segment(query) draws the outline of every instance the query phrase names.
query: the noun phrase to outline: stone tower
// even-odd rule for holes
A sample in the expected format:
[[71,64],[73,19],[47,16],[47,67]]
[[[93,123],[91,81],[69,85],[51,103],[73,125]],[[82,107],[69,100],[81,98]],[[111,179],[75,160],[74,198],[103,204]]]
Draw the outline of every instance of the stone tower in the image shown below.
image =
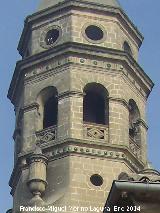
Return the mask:
[[22,60],[17,62],[9,90],[8,96],[15,108],[16,122],[14,134],[15,148],[15,158],[14,169],[10,179],[11,193],[13,197],[13,208],[12,213],[18,213],[21,206],[46,206],[67,207],[66,211],[75,212],[71,207],[104,206],[107,197],[113,180],[117,179],[122,172],[135,174],[147,167],[146,144],[147,125],[145,112],[147,99],[153,87],[153,83],[137,62],[139,49],[144,38],[122,9],[117,0],[43,0],[37,12],[26,18],[23,32],[18,47]]

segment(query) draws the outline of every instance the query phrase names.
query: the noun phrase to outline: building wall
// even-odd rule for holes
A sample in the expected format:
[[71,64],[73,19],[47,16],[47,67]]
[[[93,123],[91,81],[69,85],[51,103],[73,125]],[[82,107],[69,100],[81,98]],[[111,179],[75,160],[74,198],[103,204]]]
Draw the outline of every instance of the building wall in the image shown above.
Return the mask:
[[[103,208],[107,197],[111,187],[113,180],[117,179],[119,174],[124,171],[129,173],[133,171],[132,169],[128,167],[125,163],[117,160],[110,160],[102,158],[82,156],[83,155],[74,155],[63,158],[55,160],[50,162],[47,169],[47,181],[48,183],[45,194],[41,197],[45,203],[44,206],[66,207],[67,211],[65,212],[75,212],[70,210],[74,207],[79,208],[79,212],[83,210],[83,207],[87,207],[89,210],[84,212],[90,212],[89,208],[99,207]],[[28,174],[28,170],[26,169],[22,171],[22,175],[17,186],[16,191],[14,197],[14,212],[19,212],[20,206],[30,206],[32,202],[31,201],[32,196],[27,187]],[[90,181],[90,177],[94,174],[99,174],[103,179],[103,184],[100,186],[94,186]]]
[[[33,196],[29,191],[27,184],[29,177],[29,170],[30,166],[26,159],[34,152],[37,145],[41,147],[43,153],[48,157],[49,161],[47,167],[47,180],[48,184],[46,190],[41,196],[45,206],[51,205],[67,207],[71,206],[80,207],[103,207],[111,187],[113,180],[117,179],[121,172],[135,173],[144,168],[147,162],[146,151],[146,137],[147,131],[145,113],[149,85],[148,80],[141,69],[135,61],[138,57],[138,39],[118,16],[111,13],[97,12],[72,10],[63,12],[60,14],[54,13],[41,19],[34,20],[30,29],[27,47],[25,51],[29,50],[29,55],[24,57],[24,63],[17,77],[21,83],[17,88],[22,91],[16,93],[16,124],[21,123],[20,152],[15,157],[22,172],[17,174],[18,168],[13,173],[13,187],[12,191],[14,199],[13,213],[19,213],[19,205],[33,205]],[[105,98],[109,103],[109,124],[106,125],[94,123],[87,123],[83,121],[83,112],[84,88],[90,83],[102,86],[106,92]],[[47,88],[52,88],[56,90],[56,97],[58,100],[58,120],[57,125],[48,129],[43,129],[43,114],[42,91]],[[129,101],[131,98],[135,101],[140,112],[140,123],[141,143],[139,147],[129,139]],[[84,33],[86,27],[93,24],[100,27],[104,32],[104,37],[101,41],[95,42],[89,40]],[[61,27],[60,36],[54,45],[46,46],[45,41],[47,32],[55,27]],[[79,43],[76,50],[70,50],[64,53],[63,50],[55,52],[57,46],[68,42]],[[95,174],[102,176],[104,183],[100,186],[95,186],[91,183],[90,177]],[[123,44],[126,40],[130,46],[133,55],[125,53],[123,49]],[[95,51],[96,48],[102,47],[101,51]],[[80,48],[83,43],[85,48]],[[91,48],[86,49],[87,45]]]

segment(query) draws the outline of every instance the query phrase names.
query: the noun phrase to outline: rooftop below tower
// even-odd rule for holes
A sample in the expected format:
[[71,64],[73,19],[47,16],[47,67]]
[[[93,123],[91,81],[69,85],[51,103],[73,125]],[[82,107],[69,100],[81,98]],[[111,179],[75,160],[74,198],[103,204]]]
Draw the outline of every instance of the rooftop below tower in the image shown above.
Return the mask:
[[[100,4],[105,6],[118,7],[119,9],[120,5],[119,3],[118,0],[81,0],[81,2],[84,2],[96,4]],[[41,2],[38,8],[38,12],[39,11],[46,9],[62,2],[69,1],[67,0],[41,0]]]

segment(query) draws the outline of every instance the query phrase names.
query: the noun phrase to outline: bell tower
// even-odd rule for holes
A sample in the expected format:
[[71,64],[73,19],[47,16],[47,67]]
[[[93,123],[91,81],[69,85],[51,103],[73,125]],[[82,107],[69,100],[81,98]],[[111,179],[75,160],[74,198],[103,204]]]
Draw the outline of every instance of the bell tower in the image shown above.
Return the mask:
[[75,212],[71,207],[79,207],[78,212],[82,211],[81,207],[97,206],[103,207],[111,187],[112,181],[118,178],[120,173],[125,172],[136,174],[148,166],[147,157],[146,137],[148,127],[146,123],[146,101],[153,87],[153,83],[137,62],[139,49],[144,38],[122,9],[117,0],[43,0],[40,5],[38,11],[26,18],[21,38],[18,47],[22,60],[17,62],[9,90],[8,96],[15,108],[16,122],[14,134],[15,148],[15,160],[14,169],[10,179],[11,193],[13,197],[13,208],[12,213],[20,213],[20,206],[46,206],[46,212],[50,212],[47,206],[64,207],[66,212]]

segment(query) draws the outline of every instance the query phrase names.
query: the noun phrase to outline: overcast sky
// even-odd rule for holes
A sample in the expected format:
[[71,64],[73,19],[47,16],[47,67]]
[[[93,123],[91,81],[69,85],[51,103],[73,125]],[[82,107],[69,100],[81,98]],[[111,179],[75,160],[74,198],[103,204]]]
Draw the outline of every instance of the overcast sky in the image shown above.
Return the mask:
[[[9,194],[10,190],[8,183],[13,166],[13,144],[12,137],[14,129],[14,112],[13,107],[6,97],[8,89],[14,69],[16,61],[21,59],[16,49],[23,27],[23,21],[26,16],[33,13],[38,4],[39,0],[1,0],[0,15],[0,68],[1,74],[0,81],[1,101],[0,114],[1,112],[0,129],[1,133],[0,150],[0,161],[1,165],[0,184],[1,188],[0,193],[0,211],[4,213],[8,208],[12,207],[12,200]],[[148,155],[150,160],[155,168],[160,169],[160,120],[160,68],[159,64],[160,58],[160,22],[159,24],[160,16],[160,0],[120,0],[121,5],[133,22],[143,34],[145,39],[139,53],[139,63],[155,84],[155,86],[148,100],[148,123],[149,127],[148,136]]]

